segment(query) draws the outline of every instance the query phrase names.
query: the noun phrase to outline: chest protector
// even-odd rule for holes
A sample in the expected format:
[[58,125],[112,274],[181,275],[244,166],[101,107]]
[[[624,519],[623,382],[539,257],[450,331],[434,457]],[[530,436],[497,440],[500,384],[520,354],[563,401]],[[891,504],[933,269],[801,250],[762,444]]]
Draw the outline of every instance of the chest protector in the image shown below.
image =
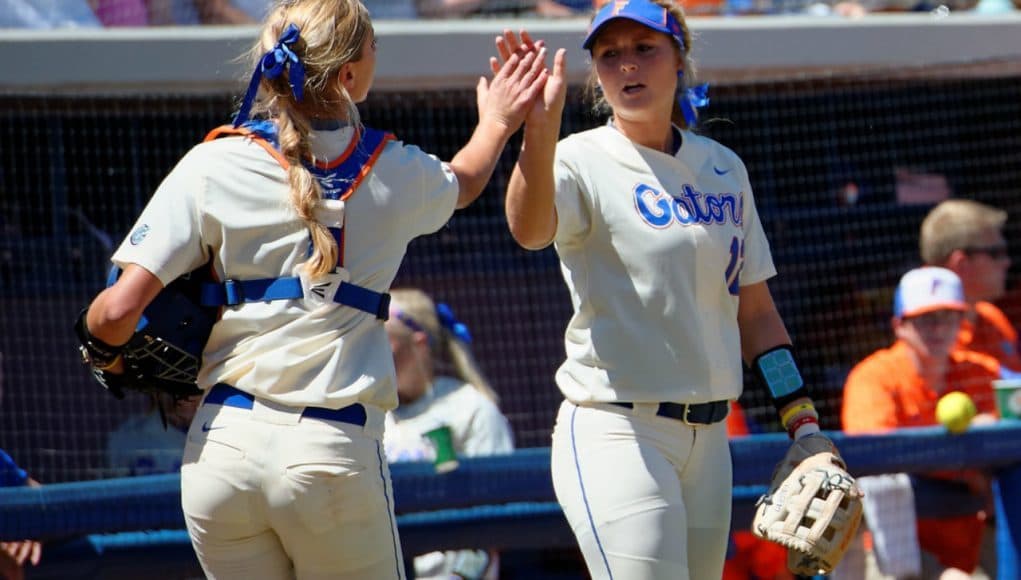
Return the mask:
[[[338,242],[338,262],[334,272],[313,280],[300,276],[244,280],[232,279],[217,281],[211,262],[177,279],[166,286],[145,310],[127,350],[145,378],[180,386],[182,396],[200,393],[195,386],[203,350],[222,307],[231,307],[250,302],[303,299],[326,305],[340,305],[358,309],[384,321],[389,317],[390,296],[349,282],[350,275],[343,267],[343,249],[344,199],[352,195],[393,135],[365,127],[341,158],[329,167],[310,166],[309,170],[320,182],[332,222],[326,224]],[[205,141],[221,137],[243,135],[263,146],[285,168],[289,165],[279,151],[275,125],[265,121],[247,123],[237,128],[226,126],[211,131]],[[107,285],[112,285],[122,273],[116,265],[109,274]]]
[[[338,262],[333,272],[312,281],[303,275],[287,277],[246,280],[229,279],[221,283],[211,283],[203,286],[201,300],[202,306],[234,306],[248,302],[290,299],[306,299],[326,304],[335,303],[366,312],[385,322],[389,316],[390,295],[350,283],[350,275],[343,267],[344,241],[344,201],[353,194],[382,152],[387,142],[394,138],[392,134],[369,128],[363,127],[342,156],[327,166],[311,165],[307,168],[319,182],[323,195],[323,204],[331,217],[327,226],[338,244]],[[238,127],[222,126],[209,133],[205,141],[227,136],[244,135],[263,147],[286,169],[289,164],[280,152],[275,124],[268,121],[249,121]],[[313,251],[310,243],[309,254]]]

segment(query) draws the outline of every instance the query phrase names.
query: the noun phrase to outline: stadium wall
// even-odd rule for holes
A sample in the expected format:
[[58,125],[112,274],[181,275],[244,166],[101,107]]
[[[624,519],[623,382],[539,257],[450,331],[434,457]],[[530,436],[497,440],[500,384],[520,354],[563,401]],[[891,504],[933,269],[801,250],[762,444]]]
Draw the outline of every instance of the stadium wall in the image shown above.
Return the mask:
[[[987,15],[953,13],[945,16],[925,14],[878,14],[855,20],[825,17],[793,16],[727,18],[691,18],[690,26],[696,37],[694,55],[704,81],[717,82],[736,79],[768,79],[853,69],[902,67],[1021,57],[1021,14]],[[249,71],[248,62],[238,58],[254,41],[256,29],[252,27],[210,27],[34,31],[0,30],[0,59],[9,65],[0,68],[0,91],[166,90],[212,92],[234,90]],[[380,44],[376,87],[382,89],[473,87],[479,75],[488,73],[485,55],[493,54],[493,36],[505,29],[526,29],[553,47],[567,47],[569,75],[576,83],[586,75],[587,55],[580,47],[588,21],[584,19],[548,20],[484,20],[379,21],[375,25]]]

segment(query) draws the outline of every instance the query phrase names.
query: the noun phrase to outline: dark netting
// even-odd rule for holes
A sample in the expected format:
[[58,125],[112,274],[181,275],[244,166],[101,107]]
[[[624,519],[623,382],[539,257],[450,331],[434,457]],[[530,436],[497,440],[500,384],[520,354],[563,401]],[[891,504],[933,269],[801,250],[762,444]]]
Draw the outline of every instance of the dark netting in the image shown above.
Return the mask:
[[[800,353],[806,377],[819,399],[825,428],[837,429],[843,378],[850,367],[868,353],[890,342],[891,291],[901,273],[918,262],[917,234],[920,221],[940,192],[981,200],[1008,210],[1007,238],[1013,246],[1021,208],[1021,74],[990,73],[987,66],[889,74],[855,74],[777,82],[714,85],[701,131],[735,150],[747,164],[780,275],[770,285]],[[3,355],[4,399],[0,409],[0,438],[4,448],[40,481],[53,482],[123,475],[104,468],[106,434],[128,415],[145,408],[141,397],[120,403],[102,393],[79,365],[71,325],[78,310],[103,286],[107,260],[162,177],[207,130],[231,118],[232,96],[107,95],[77,98],[7,94],[0,98],[0,346]],[[519,249],[510,238],[503,213],[503,194],[518,142],[508,147],[486,194],[436,235],[413,242],[397,284],[418,285],[454,307],[474,333],[477,357],[498,391],[520,447],[547,446],[560,395],[551,379],[563,356],[562,335],[571,308],[553,249],[535,253]],[[362,108],[365,122],[448,160],[466,140],[476,119],[472,90],[376,92]],[[764,391],[749,381],[742,400],[750,419],[768,432],[778,427]],[[573,95],[565,117],[565,132],[600,124]],[[1017,323],[1021,315],[1008,299],[1004,306]]]

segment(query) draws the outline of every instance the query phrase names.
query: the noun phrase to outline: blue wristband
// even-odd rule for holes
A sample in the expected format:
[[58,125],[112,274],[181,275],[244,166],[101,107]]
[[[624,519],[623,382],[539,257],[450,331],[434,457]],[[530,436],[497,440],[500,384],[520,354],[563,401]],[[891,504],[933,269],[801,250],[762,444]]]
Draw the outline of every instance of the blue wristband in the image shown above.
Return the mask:
[[779,399],[789,396],[804,387],[804,382],[789,346],[780,346],[759,355],[754,362],[754,368],[775,399]]

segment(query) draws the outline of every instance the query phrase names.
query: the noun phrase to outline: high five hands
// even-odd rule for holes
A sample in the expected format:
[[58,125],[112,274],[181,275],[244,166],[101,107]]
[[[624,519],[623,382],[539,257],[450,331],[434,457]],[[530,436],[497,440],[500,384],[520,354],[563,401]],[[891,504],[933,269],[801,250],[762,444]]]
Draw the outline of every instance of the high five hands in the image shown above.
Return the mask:
[[549,75],[545,62],[546,48],[540,45],[529,43],[501,53],[504,58],[503,66],[497,67],[493,65],[494,58],[490,59],[494,75],[491,80],[481,77],[477,85],[477,104],[481,121],[487,118],[504,126],[512,132],[520,128],[538,96],[542,95]]
[[[556,51],[552,70],[546,69],[545,60],[547,49],[543,40],[534,41],[526,30],[521,30],[519,35],[508,29],[500,36],[496,37],[495,42],[499,57],[490,57],[490,66],[495,82],[502,72],[506,73],[509,68],[521,66],[527,61],[530,65],[537,61],[542,65],[542,89],[536,93],[524,119],[525,123],[531,126],[554,128],[558,130],[565,102],[567,85],[566,76],[566,50],[562,48]],[[482,112],[485,95],[479,90],[479,105]],[[485,83],[485,79],[481,79],[480,88]],[[534,57],[535,61],[528,59]]]

